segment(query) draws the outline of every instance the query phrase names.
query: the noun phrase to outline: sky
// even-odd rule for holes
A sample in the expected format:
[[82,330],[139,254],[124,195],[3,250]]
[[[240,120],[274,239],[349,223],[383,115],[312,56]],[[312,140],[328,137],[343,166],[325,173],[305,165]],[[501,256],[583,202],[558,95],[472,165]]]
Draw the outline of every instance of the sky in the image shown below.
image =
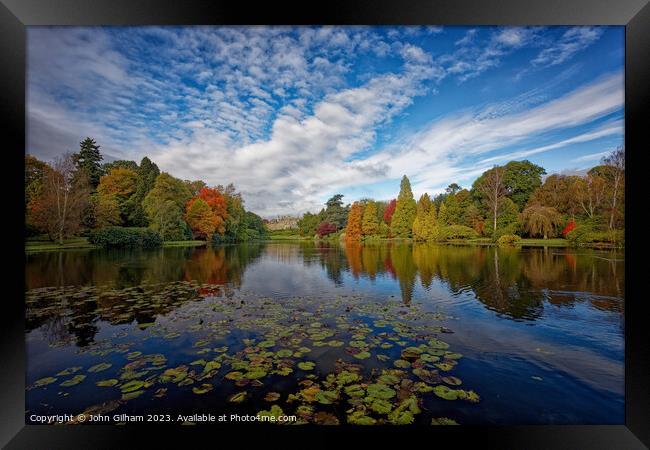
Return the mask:
[[624,142],[624,27],[616,27],[206,27],[27,27],[27,153],[47,161],[76,150],[86,135],[96,139],[106,160],[151,158],[162,170],[182,179],[200,179],[211,185],[234,183],[249,210],[267,218],[318,211],[332,194],[343,193],[345,203],[368,197],[383,201],[397,197],[401,176],[408,175],[416,198],[424,192],[435,195],[454,182],[466,188],[487,168],[524,158],[545,168],[548,173],[577,173],[598,164],[601,158]]

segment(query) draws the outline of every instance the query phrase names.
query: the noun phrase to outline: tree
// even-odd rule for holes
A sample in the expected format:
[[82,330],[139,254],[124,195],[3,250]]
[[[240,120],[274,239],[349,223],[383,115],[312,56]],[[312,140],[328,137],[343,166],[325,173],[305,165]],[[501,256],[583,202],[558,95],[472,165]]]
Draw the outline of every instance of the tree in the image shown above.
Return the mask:
[[343,204],[342,200],[343,196],[342,194],[337,194],[332,197],[326,202],[326,207],[324,215],[324,220],[335,225],[338,230],[345,228],[349,211],[349,209],[342,206]]
[[497,230],[493,233],[493,237],[497,238],[505,234],[516,234],[519,224],[519,211],[514,201],[507,197],[505,197],[499,206],[497,222]]
[[472,203],[465,209],[464,220],[464,225],[474,229],[480,235],[484,235],[485,222],[484,218],[480,210],[476,205]]
[[445,199],[443,204],[444,204],[446,211],[446,223],[450,225],[453,224],[461,224],[462,211],[456,195],[456,194],[452,195],[448,195]]
[[504,171],[503,167],[495,166],[485,172],[474,182],[473,189],[479,193],[486,207],[491,213],[493,225],[493,231],[497,231],[497,221],[499,208],[507,192],[504,181]]
[[365,208],[363,213],[362,224],[362,232],[364,236],[374,236],[378,235],[379,229],[379,222],[377,216],[377,203],[371,200],[367,204]]
[[557,227],[560,226],[562,220],[560,214],[554,208],[540,205],[530,205],[522,213],[522,220],[524,228],[532,237],[537,236],[541,236],[545,239],[554,232]]
[[316,232],[319,237],[323,237],[336,232],[337,230],[335,225],[329,222],[325,221],[319,224],[317,228]]
[[609,228],[611,231],[614,227],[615,222],[614,222],[617,209],[617,202],[620,195],[625,193],[623,187],[625,172],[625,152],[624,147],[618,147],[618,148],[605,158],[604,158],[603,163],[610,169],[608,172],[608,177],[611,185],[610,204]]
[[[97,190],[98,201],[97,202],[97,207],[103,210],[96,212],[97,220],[104,224],[109,223],[117,225],[126,224],[131,211],[127,209],[133,205],[129,200],[136,191],[138,174],[130,169],[117,167],[111,170],[108,174],[101,177]],[[114,210],[114,205],[117,205],[120,219],[116,224],[113,220],[107,220],[106,212]],[[99,215],[103,216],[100,221]]]
[[220,218],[217,218],[210,206],[205,200],[199,197],[196,197],[188,202],[187,209],[184,218],[191,229],[195,238],[209,240],[211,239],[219,223]]
[[323,218],[324,214],[314,214],[307,211],[298,222],[299,232],[301,236],[313,236],[316,232],[317,229]]
[[82,214],[90,199],[90,186],[85,173],[78,173],[75,164],[75,157],[69,153],[55,159],[53,170],[47,170],[43,183],[40,195],[30,200],[29,211],[33,222],[40,229],[48,233],[52,240],[56,239],[61,245],[64,239],[75,234],[81,228]]
[[396,199],[392,199],[388,204],[386,207],[383,215],[383,219],[386,224],[391,225],[392,218],[394,214],[396,207],[397,201]]
[[572,187],[572,191],[578,203],[586,215],[592,220],[600,210],[605,196],[605,190],[606,184],[605,180],[594,172],[590,171],[586,177],[582,177],[577,179]]
[[406,238],[410,237],[412,231],[412,227],[416,214],[416,203],[414,199],[409,180],[405,174],[401,180],[400,191],[397,201],[396,208],[391,221],[391,231],[393,236]]
[[458,184],[454,183],[451,183],[445,190],[446,194],[449,195],[454,195],[461,190],[461,188]]
[[553,207],[562,214],[573,216],[577,214],[580,207],[577,201],[573,187],[579,177],[556,174],[552,174],[547,177],[541,187],[534,191],[529,200],[528,205],[536,204],[540,205]]
[[414,239],[420,241],[428,241],[436,239],[437,235],[437,218],[435,206],[430,202],[429,208],[425,208],[426,204],[426,200],[423,202],[419,202],[415,219],[412,228],[412,234]]
[[437,220],[438,218],[438,223],[442,226],[450,225],[449,224],[446,203],[442,202],[439,208],[438,215]]
[[100,228],[111,225],[122,225],[123,221],[121,216],[120,205],[115,195],[96,195],[93,196],[95,216],[95,227]]
[[102,164],[102,173],[107,174],[112,170],[117,168],[128,169],[137,172],[139,167],[135,161],[127,160],[117,160],[115,161]]
[[157,176],[153,187],[143,200],[143,208],[150,222],[150,227],[159,232],[164,240],[175,240],[182,239],[186,234],[187,225],[182,218],[186,203],[191,197],[189,190],[185,184],[180,180],[175,178],[167,173],[164,172]]
[[200,191],[207,186],[206,183],[201,180],[189,181],[191,180],[184,180],[183,182],[185,183],[189,190],[191,195],[194,197],[198,195],[199,195]]
[[215,231],[222,235],[225,233],[225,225],[227,217],[227,201],[220,191],[216,188],[202,187],[198,194],[198,198],[203,199],[209,206],[213,212],[214,218],[216,224]]
[[137,177],[136,193],[128,200],[131,204],[126,208],[131,212],[128,218],[129,223],[134,226],[143,227],[149,225],[149,220],[145,212],[142,204],[146,196],[154,186],[156,179],[160,174],[160,171],[156,164],[151,161],[148,157],[143,157],[137,170],[138,179]]
[[519,211],[521,211],[528,201],[533,192],[542,185],[541,176],[547,173],[545,169],[526,160],[522,161],[511,161],[504,166],[503,181],[508,197],[516,204]]
[[345,237],[346,241],[359,241],[362,236],[362,226],[363,206],[358,202],[354,202],[351,207],[349,213],[345,230]]
[[423,213],[427,213],[432,206],[433,204],[428,194],[424,193],[425,194],[422,194],[417,202],[416,207],[416,213],[420,211],[420,209]]
[[93,138],[92,140],[89,136],[80,142],[80,151],[73,156],[75,165],[79,171],[84,173],[91,187],[95,189],[99,183],[100,179],[103,173],[101,162],[104,159],[99,151],[100,147]]

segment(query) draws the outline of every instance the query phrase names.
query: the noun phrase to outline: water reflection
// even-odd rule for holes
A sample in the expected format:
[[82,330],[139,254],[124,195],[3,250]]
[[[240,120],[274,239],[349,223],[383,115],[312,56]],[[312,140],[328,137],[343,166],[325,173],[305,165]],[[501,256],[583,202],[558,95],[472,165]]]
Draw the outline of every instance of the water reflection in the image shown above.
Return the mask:
[[[39,329],[59,343],[66,334],[72,335],[77,345],[84,346],[92,342],[97,332],[97,320],[103,320],[115,325],[134,322],[145,325],[189,300],[179,295],[161,295],[155,291],[155,286],[171,282],[197,282],[205,286],[196,287],[199,295],[227,295],[242,287],[249,265],[260,259],[278,265],[297,267],[305,276],[315,270],[323,274],[335,287],[344,285],[348,275],[370,287],[382,280],[398,285],[403,304],[409,305],[419,284],[425,292],[445,290],[449,298],[468,297],[509,319],[535,321],[544,314],[544,306],[570,307],[578,301],[586,301],[595,309],[622,313],[624,293],[624,262],[620,253],[588,250],[554,249],[498,249],[490,247],[444,246],[411,243],[351,244],[301,242],[235,245],[206,248],[166,248],[155,251],[77,251],[28,254],[26,270],[27,290],[51,286],[71,286],[71,295],[84,300],[67,302],[67,312],[48,306],[46,297],[28,305],[27,330]],[[144,295],[153,298],[134,315],[124,313],[120,305],[131,295]],[[287,275],[273,281],[296,289]],[[105,294],[104,289],[125,290],[122,295]],[[83,288],[99,287],[91,292],[78,291]]]

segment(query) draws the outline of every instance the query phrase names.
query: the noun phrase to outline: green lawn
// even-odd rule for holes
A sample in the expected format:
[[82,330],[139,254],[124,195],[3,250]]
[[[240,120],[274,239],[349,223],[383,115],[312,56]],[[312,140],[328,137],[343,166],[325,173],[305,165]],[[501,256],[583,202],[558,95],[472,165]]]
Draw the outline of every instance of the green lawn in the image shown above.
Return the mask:
[[[46,238],[40,237],[30,238],[25,242],[25,248],[26,252],[34,252],[49,251],[71,249],[86,249],[97,248],[94,245],[89,243],[87,237],[76,237],[64,240],[63,244],[51,241]],[[169,241],[163,242],[163,247],[200,246],[206,245],[206,241],[195,240],[189,240],[185,241]]]

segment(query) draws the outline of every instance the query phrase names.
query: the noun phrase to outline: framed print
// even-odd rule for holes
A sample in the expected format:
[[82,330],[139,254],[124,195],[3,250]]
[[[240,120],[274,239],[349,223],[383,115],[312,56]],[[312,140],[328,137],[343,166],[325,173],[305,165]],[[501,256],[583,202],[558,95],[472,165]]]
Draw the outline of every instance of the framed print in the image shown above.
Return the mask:
[[642,448],[650,444],[647,331],[643,323],[641,241],[642,153],[647,143],[646,120],[650,7],[642,0],[613,4],[581,2],[344,2],[324,5],[318,13],[281,5],[257,7],[227,2],[3,2],[1,44],[3,61],[2,105],[8,137],[5,199],[9,294],[5,302],[2,444],[9,448],[73,448],[166,445],[169,436],[213,439],[261,437],[276,442],[341,442],[351,437],[402,442],[415,434],[439,445],[462,443],[501,448]]

